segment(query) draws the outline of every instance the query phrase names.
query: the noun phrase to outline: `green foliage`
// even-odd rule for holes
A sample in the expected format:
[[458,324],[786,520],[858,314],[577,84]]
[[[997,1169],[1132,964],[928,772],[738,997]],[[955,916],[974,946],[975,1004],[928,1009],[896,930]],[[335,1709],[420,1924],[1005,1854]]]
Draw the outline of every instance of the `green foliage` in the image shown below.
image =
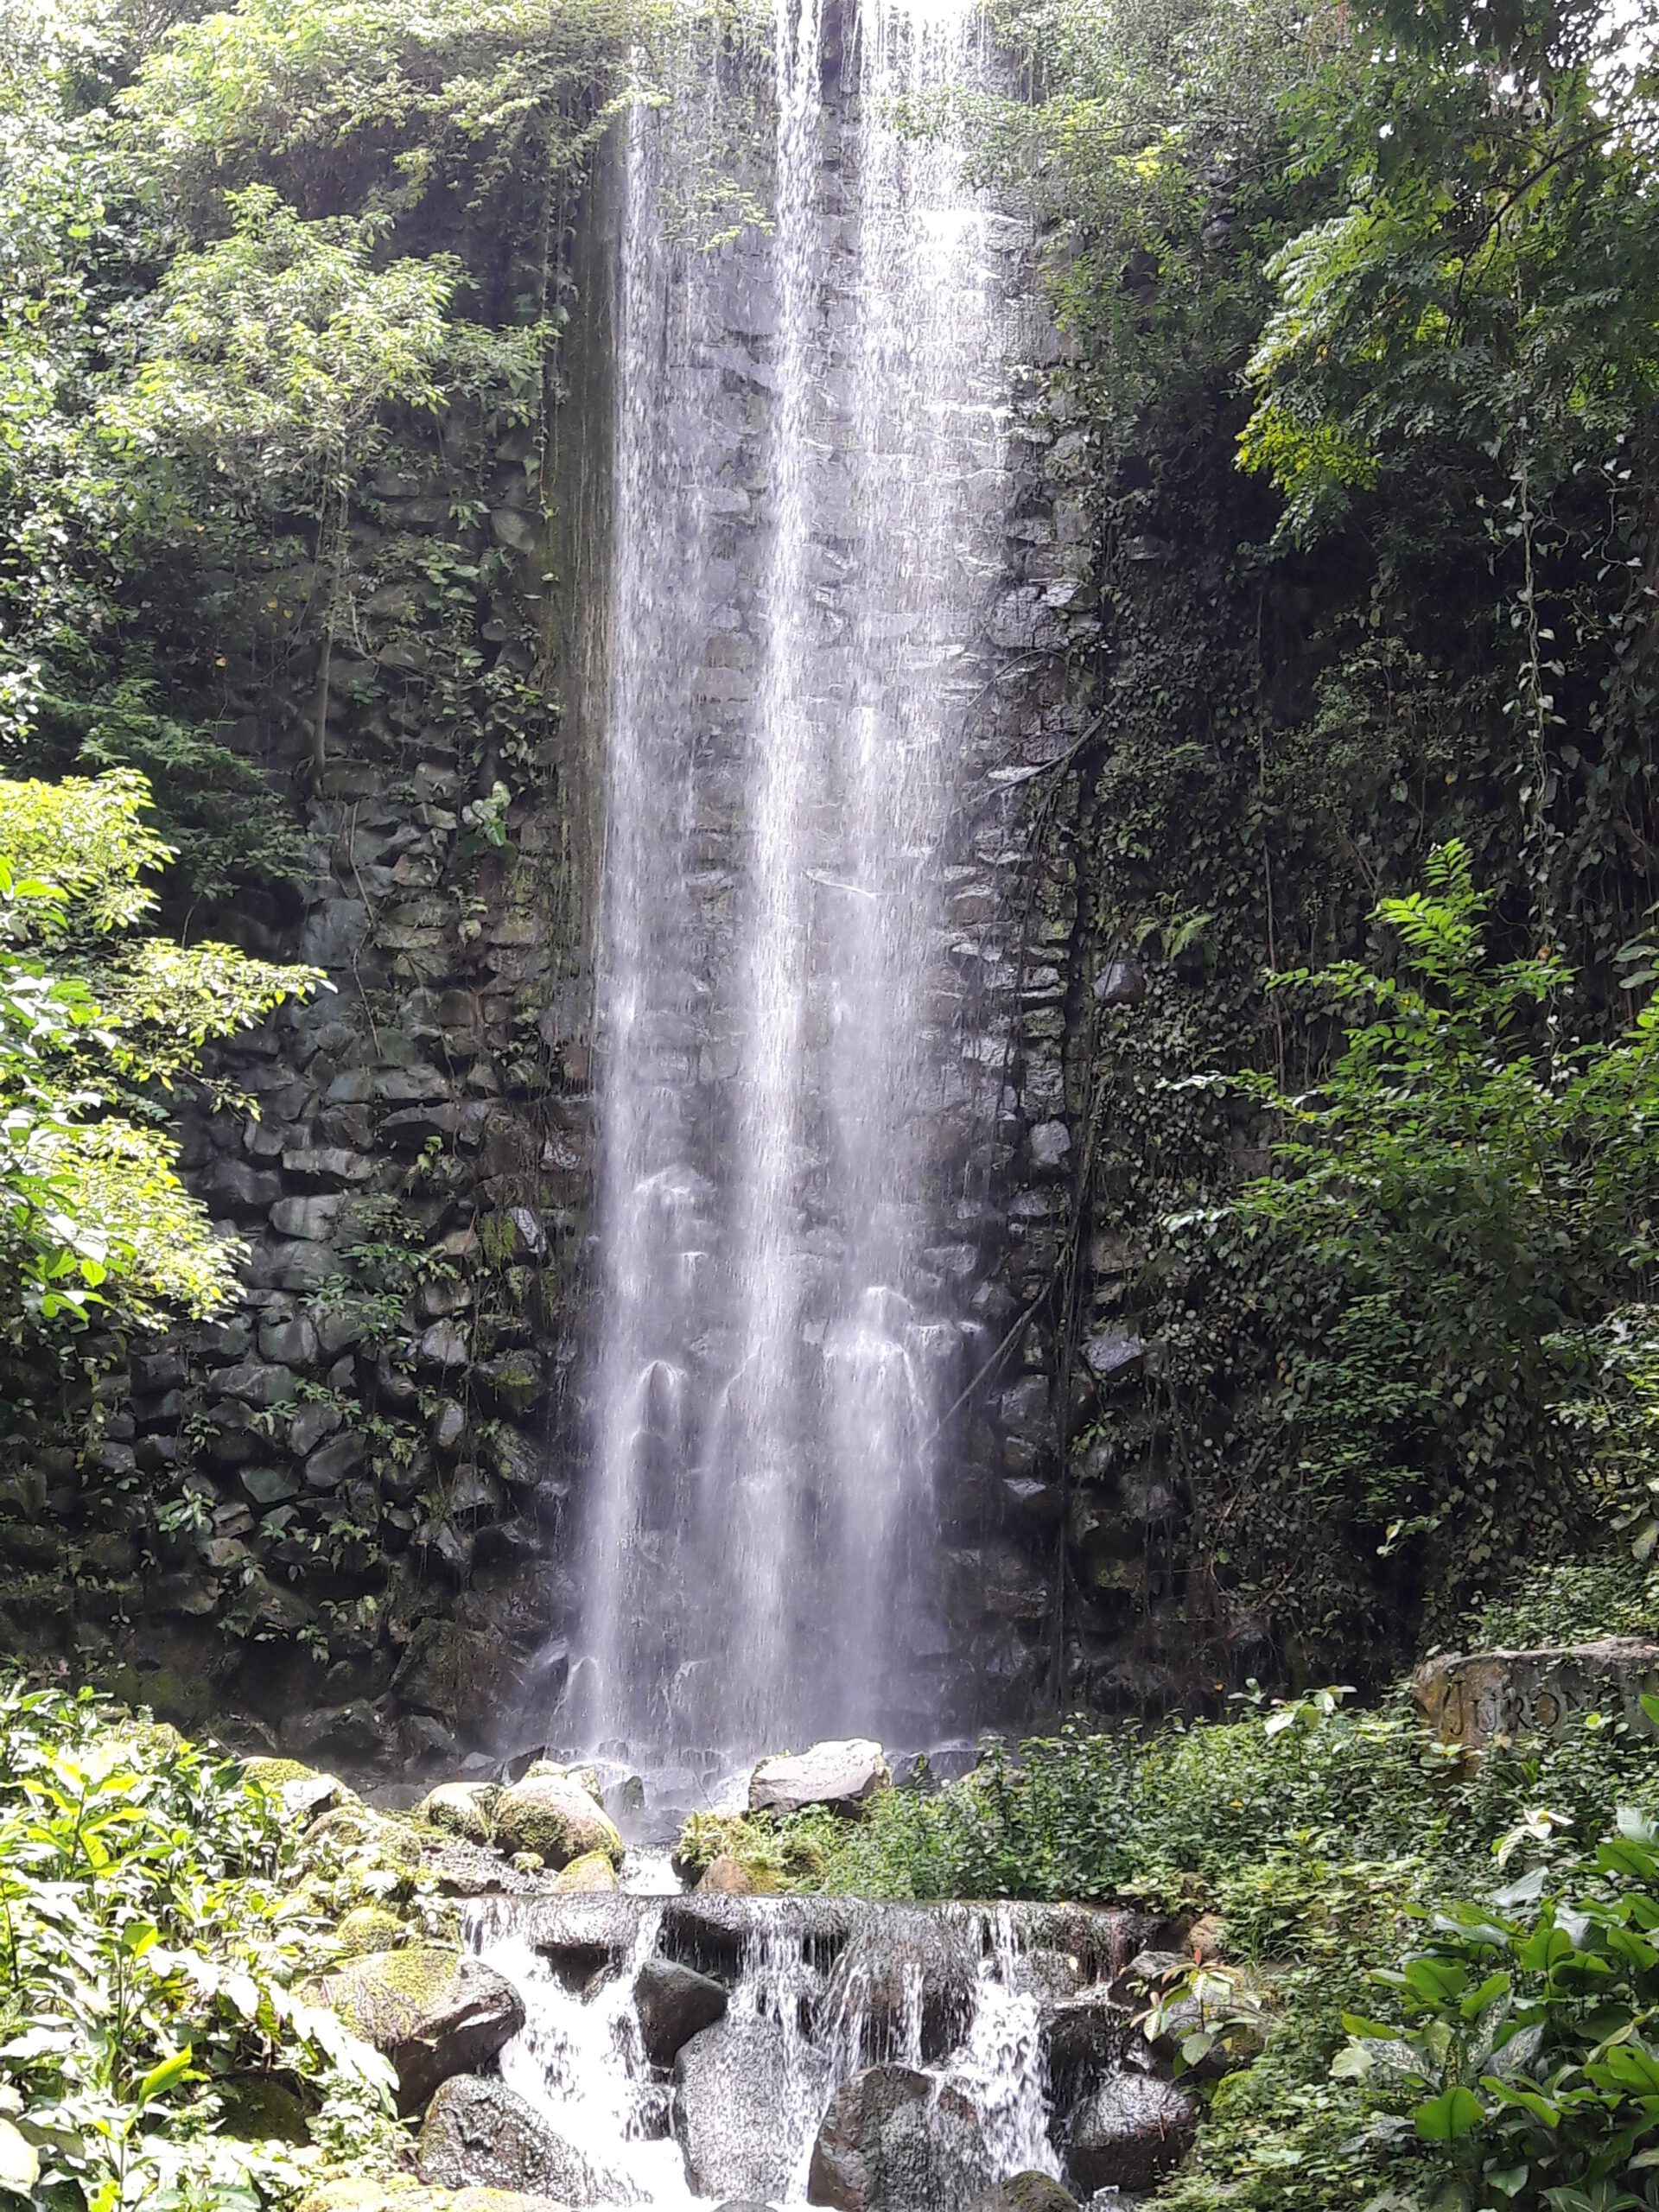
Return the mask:
[[154,901],[145,878],[169,853],[145,818],[148,789],[133,771],[117,771],[100,779],[0,784],[0,1330],[15,1344],[39,1327],[82,1321],[94,1307],[130,1326],[216,1310],[233,1288],[236,1247],[213,1234],[204,1210],[177,1178],[174,1142],[151,1125],[150,1096],[184,1078],[206,1040],[251,1026],[274,1006],[322,981],[315,971],[251,962],[226,946],[182,947],[135,934]]
[[1280,1123],[1272,1173],[1249,1185],[1214,1230],[1231,1262],[1272,1272],[1283,1285],[1274,1409],[1306,1510],[1357,1551],[1408,1552],[1433,1620],[1543,1545],[1571,1542],[1588,1520],[1599,1486],[1580,1442],[1586,1421],[1561,1417],[1601,1376],[1599,1334],[1649,1279],[1654,1257],[1645,1227],[1658,1180],[1659,1018],[1649,1008],[1615,1042],[1573,1046],[1553,1011],[1569,979],[1549,952],[1495,963],[1485,950],[1489,901],[1474,889],[1467,853],[1455,842],[1430,855],[1427,891],[1382,900],[1374,918],[1400,943],[1398,972],[1381,974],[1357,962],[1275,976],[1275,986],[1313,992],[1351,1023],[1328,1071],[1313,1090],[1294,1096],[1265,1076],[1249,1086]]
[[278,1795],[247,1782],[240,1769],[159,1727],[81,1697],[29,1689],[13,1681],[0,1690],[0,2189],[71,2212],[108,2212],[143,2205],[164,2212],[256,2207],[293,2200],[316,2154],[236,2117],[276,2108],[319,2118],[318,2135],[361,2128],[363,2105],[389,2111],[390,2069],[332,2014],[300,2001],[294,1987],[327,1942],[292,1885],[293,1829]]
[[1402,2208],[1507,2206],[1540,2212],[1634,2212],[1659,2203],[1659,2043],[1650,2031],[1659,1994],[1659,1834],[1637,1815],[1621,1815],[1617,1831],[1595,1853],[1592,1886],[1575,1901],[1544,1897],[1541,1869],[1486,1904],[1446,1906],[1427,1916],[1427,1941],[1395,1967],[1380,1969],[1372,1979],[1393,1994],[1389,2019],[1348,2016],[1349,2043],[1333,2070],[1365,2084],[1383,2110],[1371,2123],[1372,2139],[1397,2151],[1417,2139],[1428,2179],[1398,2190],[1390,2202]]
[[1659,1573],[1626,1552],[1583,1562],[1530,1561],[1510,1587],[1481,1608],[1458,1641],[1470,1649],[1516,1649],[1586,1642],[1610,1636],[1652,1637],[1659,1633]]
[[364,465],[363,441],[383,411],[395,403],[429,411],[443,396],[437,372],[449,340],[445,317],[460,272],[445,258],[374,264],[375,226],[344,218],[305,221],[268,186],[251,185],[228,197],[231,235],[175,257],[146,307],[143,358],[130,385],[108,400],[105,422],[129,461],[155,450],[186,454],[220,474],[235,470],[254,495],[270,504],[307,497],[319,475],[331,483]]

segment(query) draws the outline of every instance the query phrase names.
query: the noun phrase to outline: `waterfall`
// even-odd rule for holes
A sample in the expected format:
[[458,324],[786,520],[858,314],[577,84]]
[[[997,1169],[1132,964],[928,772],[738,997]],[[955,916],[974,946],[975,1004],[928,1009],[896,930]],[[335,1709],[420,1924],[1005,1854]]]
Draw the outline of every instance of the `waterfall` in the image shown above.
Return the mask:
[[[642,2204],[677,2212],[734,2197],[787,2207],[843,2200],[813,2185],[814,2150],[840,2091],[873,2063],[877,2076],[918,2075],[938,2142],[904,2212],[958,2212],[994,2182],[1016,2173],[1062,2174],[1070,2112],[1101,2082],[1146,2079],[1114,1982],[1150,1924],[1123,1910],[1008,1904],[918,1906],[850,1899],[611,1897],[480,1901],[467,1910],[468,1945],[519,1989],[526,2024],[502,2054],[501,2078],[552,2130],[582,2171],[581,2202]],[[652,2064],[642,2026],[652,1974],[715,2000],[668,2037]]]
[[843,20],[818,0],[777,0],[770,148],[752,180],[772,213],[714,245],[698,233],[686,148],[740,148],[754,107],[752,63],[711,41],[690,57],[675,100],[632,112],[621,159],[606,740],[608,781],[598,1028],[601,1129],[596,1338],[582,1396],[588,1441],[573,1560],[581,1602],[560,1733],[589,1746],[749,1752],[838,1732],[925,1735],[940,1649],[936,1433],[964,1370],[968,1330],[931,1131],[955,1060],[943,907],[969,718],[986,678],[977,636],[999,574],[1006,490],[1004,291],[992,207],[944,136],[906,133],[899,104],[989,80],[982,25],[968,0],[869,0]]

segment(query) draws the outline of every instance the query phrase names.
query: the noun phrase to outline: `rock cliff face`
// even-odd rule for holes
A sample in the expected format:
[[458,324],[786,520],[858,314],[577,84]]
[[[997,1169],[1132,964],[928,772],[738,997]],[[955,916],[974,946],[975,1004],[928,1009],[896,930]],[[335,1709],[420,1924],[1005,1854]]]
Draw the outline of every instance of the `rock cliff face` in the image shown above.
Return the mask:
[[[355,502],[348,622],[280,680],[242,671],[245,728],[291,788],[313,863],[296,904],[224,918],[225,932],[326,968],[334,988],[225,1052],[219,1071],[242,1104],[186,1116],[185,1163],[213,1212],[250,1245],[237,1313],[136,1354],[86,1398],[68,1390],[34,1463],[0,1484],[0,1637],[99,1673],[187,1719],[239,1720],[254,1737],[357,1770],[447,1766],[506,1720],[527,1743],[559,1685],[558,1630],[573,1609],[568,1524],[585,1456],[573,1382],[589,1343],[594,1145],[592,968],[602,779],[603,554],[611,403],[606,305],[613,235],[602,179],[574,228],[563,282],[575,308],[537,421],[448,420],[441,436],[410,428]],[[1158,1562],[1177,1510],[1146,1413],[1146,1358],[1127,1304],[1132,1243],[1082,1208],[1099,1133],[1101,1031],[1146,989],[1137,963],[1091,940],[1082,813],[1101,622],[1091,596],[1090,453],[1050,373],[1059,351],[1034,301],[1034,241],[1011,213],[1000,253],[1023,324],[1003,504],[1001,572],[983,606],[984,691],[951,826],[944,963],[955,1054],[937,1107],[934,1165],[956,1242],[935,1254],[976,1325],[941,1481],[944,1615],[956,1660],[939,1725],[1021,1720],[1063,1701],[1135,1707],[1177,1699],[1185,1688],[1178,1587]],[[765,410],[768,302],[738,256],[712,402],[737,449]],[[709,870],[728,864],[743,826],[734,813],[704,825]],[[713,718],[741,713],[745,676],[736,652]],[[741,600],[747,523],[731,516],[730,589]]]

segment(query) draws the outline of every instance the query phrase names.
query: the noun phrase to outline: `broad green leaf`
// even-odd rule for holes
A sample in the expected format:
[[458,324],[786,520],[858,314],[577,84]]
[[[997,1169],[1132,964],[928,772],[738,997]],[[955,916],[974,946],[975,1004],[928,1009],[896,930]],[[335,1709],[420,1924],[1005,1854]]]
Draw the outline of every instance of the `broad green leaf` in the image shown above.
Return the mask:
[[193,2061],[193,2048],[187,2044],[182,2050],[162,2061],[144,2075],[137,2086],[135,2101],[141,2107],[179,2082],[188,2071]]
[[1449,2143],[1461,2139],[1480,2123],[1484,2111],[1478,2097],[1460,2084],[1444,2091],[1438,2096],[1418,2107],[1413,2116],[1417,2133],[1425,2142]]

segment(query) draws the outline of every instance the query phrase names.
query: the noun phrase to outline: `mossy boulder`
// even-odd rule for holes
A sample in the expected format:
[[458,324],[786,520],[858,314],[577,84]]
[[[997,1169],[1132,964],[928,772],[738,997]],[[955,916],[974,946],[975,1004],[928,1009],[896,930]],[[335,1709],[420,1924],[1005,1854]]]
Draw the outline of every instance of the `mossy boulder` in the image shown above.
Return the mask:
[[557,2134],[532,2107],[501,2082],[461,2075],[443,2084],[433,2099],[422,2128],[416,2158],[423,2176],[446,2186],[524,2190],[582,2205],[620,2200],[626,2190],[619,2187],[613,2196],[602,2177],[596,2177],[580,2152]]
[[510,1982],[480,1961],[444,1946],[421,1944],[357,1959],[306,1986],[307,1999],[330,2006],[358,2036],[387,2057],[397,2075],[399,2111],[406,2115],[418,2110],[443,2081],[485,2064],[524,2025],[524,2005]]
[[749,1865],[731,1853],[721,1853],[707,1867],[696,1885],[699,1892],[738,1896],[772,1894],[783,1890],[782,1878],[773,1867]]
[[353,1908],[342,1919],[334,1931],[344,1955],[349,1958],[375,1955],[393,1949],[402,1942],[405,1933],[404,1925],[396,1914],[382,1905],[366,1904]]
[[600,1893],[617,1891],[619,1885],[615,1869],[609,1857],[604,1852],[594,1851],[573,1860],[557,1874],[553,1885],[554,1891],[563,1893]]
[[422,1834],[410,1821],[356,1804],[336,1808],[312,1823],[303,1836],[300,1863],[308,1878],[323,1895],[320,1900],[337,1912],[347,1912],[358,1905],[406,1899],[413,1894],[423,1860]]
[[508,1854],[526,1851],[536,1853],[545,1865],[559,1869],[590,1853],[602,1853],[613,1866],[620,1866],[625,1854],[621,1838],[602,1808],[575,1780],[561,1771],[524,1777],[503,1792],[494,1808],[495,1841]]
[[502,1792],[496,1784],[454,1782],[437,1785],[415,1808],[414,1818],[461,1840],[486,1847],[494,1840],[493,1808]]
[[285,1811],[296,1820],[313,1820],[338,1809],[361,1807],[362,1799],[337,1777],[293,1758],[258,1756],[241,1761],[244,1778],[258,1785],[266,1794],[279,1797]]
[[457,2190],[427,2184],[410,2177],[393,2177],[378,2179],[348,2177],[318,2183],[302,2199],[299,2212],[570,2212],[558,2199],[486,2187],[467,2187]]
[[1050,2176],[1030,2169],[1006,2179],[973,2205],[972,2212],[1078,2212],[1077,2199]]

